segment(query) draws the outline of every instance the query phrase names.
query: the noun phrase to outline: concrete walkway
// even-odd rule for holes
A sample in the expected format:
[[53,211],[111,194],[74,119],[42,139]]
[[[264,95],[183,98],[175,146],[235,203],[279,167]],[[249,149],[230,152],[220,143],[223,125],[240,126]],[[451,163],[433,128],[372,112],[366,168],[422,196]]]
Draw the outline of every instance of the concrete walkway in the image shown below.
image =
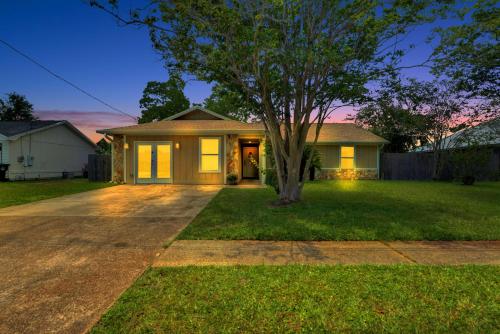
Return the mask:
[[135,186],[124,185],[92,191],[6,208],[0,210],[0,333],[86,333],[123,291],[148,267],[163,248],[164,243],[172,239],[187,225],[221,188],[217,186],[181,186],[163,185]]
[[489,264],[500,265],[500,241],[415,241],[411,242],[347,241],[340,242],[336,241],[305,242],[295,241],[250,241],[190,240],[180,240],[172,243],[155,261],[153,266],[222,265],[263,265],[310,264],[420,264],[447,265],[474,264]]

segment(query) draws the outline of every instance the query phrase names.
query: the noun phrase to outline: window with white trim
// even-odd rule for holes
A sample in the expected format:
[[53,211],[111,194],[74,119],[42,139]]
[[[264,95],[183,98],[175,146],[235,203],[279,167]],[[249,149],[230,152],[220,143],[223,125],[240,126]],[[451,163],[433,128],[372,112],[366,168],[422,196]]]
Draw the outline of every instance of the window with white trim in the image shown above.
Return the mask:
[[354,146],[341,146],[340,165],[341,169],[354,169]]
[[220,172],[220,163],[221,139],[216,137],[209,138],[200,138],[199,163],[199,171],[202,172],[215,173]]

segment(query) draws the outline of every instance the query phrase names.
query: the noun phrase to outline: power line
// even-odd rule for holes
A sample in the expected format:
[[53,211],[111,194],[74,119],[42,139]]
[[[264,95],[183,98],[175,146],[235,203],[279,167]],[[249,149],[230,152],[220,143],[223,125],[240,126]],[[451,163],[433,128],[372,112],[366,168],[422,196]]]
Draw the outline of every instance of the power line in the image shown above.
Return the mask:
[[137,120],[137,117],[129,114],[109,104],[73,83],[54,72],[49,69],[34,59],[0,38],[0,42],[15,52],[28,60],[41,68],[53,76],[71,86],[79,91],[84,94],[106,106],[111,109],[119,113],[127,116]]

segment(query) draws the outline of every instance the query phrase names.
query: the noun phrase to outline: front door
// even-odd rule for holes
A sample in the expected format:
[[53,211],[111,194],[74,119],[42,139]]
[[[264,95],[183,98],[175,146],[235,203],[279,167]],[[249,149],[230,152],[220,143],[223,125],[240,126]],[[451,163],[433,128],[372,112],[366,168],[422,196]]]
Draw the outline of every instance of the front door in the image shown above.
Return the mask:
[[135,144],[136,160],[136,183],[172,183],[172,142],[138,142]]
[[259,160],[258,151],[258,147],[252,146],[243,146],[242,151],[242,178],[258,179],[259,174],[258,173]]

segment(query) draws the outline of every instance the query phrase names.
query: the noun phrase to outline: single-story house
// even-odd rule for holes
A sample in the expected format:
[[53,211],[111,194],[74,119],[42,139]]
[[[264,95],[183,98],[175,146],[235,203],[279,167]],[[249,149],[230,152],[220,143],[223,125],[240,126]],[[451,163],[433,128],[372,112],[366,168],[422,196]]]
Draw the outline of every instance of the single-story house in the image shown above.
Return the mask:
[[[227,175],[231,173],[236,174],[239,182],[243,179],[256,179],[264,182],[264,175],[258,171],[266,169],[265,143],[266,136],[263,124],[241,122],[199,107],[193,107],[160,121],[96,131],[112,138],[112,179],[117,182],[130,183],[225,184]],[[388,141],[352,124],[343,123],[323,124],[319,137],[317,147],[322,157],[322,169],[319,178],[378,178],[380,147]],[[314,141],[314,127],[309,131],[308,142]]]
[[36,121],[0,121],[0,164],[8,166],[6,178],[12,180],[20,180],[64,177],[65,175],[81,176],[87,163],[89,154],[95,153],[95,144],[68,121],[48,120],[38,120]]

